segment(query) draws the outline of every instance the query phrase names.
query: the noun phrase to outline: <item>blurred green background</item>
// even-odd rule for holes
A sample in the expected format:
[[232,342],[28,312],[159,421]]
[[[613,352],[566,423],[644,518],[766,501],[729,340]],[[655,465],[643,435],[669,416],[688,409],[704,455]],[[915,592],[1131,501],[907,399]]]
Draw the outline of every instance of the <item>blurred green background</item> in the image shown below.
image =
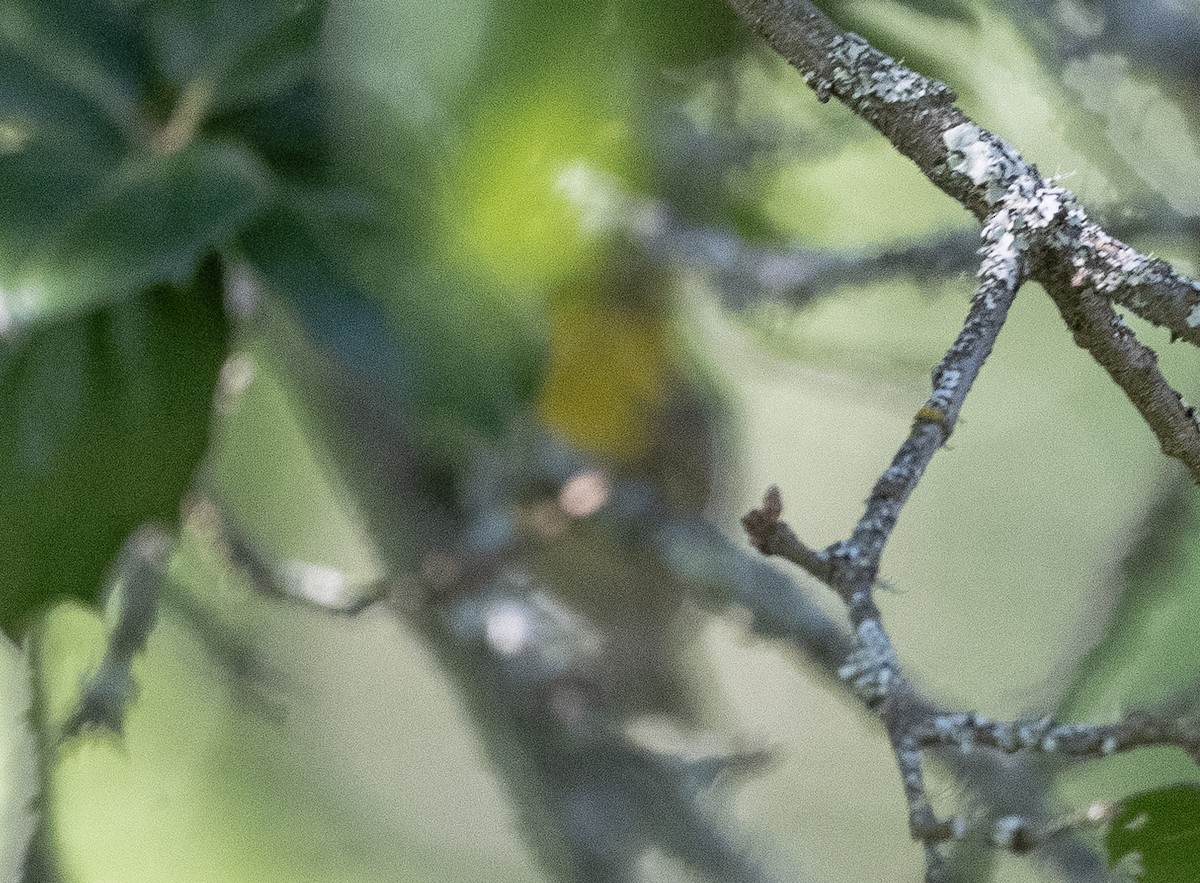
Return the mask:
[[[968,217],[843,108],[818,104],[796,74],[756,44],[716,0],[595,3],[370,0],[12,0],[0,12],[0,541],[5,550],[0,678],[0,878],[18,879],[39,804],[57,874],[65,881],[549,881],[523,801],[463,685],[418,619],[375,607],[352,619],[265,597],[221,557],[207,508],[215,498],[274,560],[316,564],[351,588],[421,570],[431,543],[423,512],[453,508],[439,493],[469,493],[472,452],[505,444],[515,425],[548,427],[615,476],[643,476],[684,512],[698,510],[736,541],[738,517],[778,483],[797,533],[815,545],[844,537],[927,392],[928,373],[955,334],[972,287],[970,272],[888,274],[829,288],[799,307],[745,278],[728,279],[656,237],[664,224],[769,250],[807,249],[857,260],[971,227]],[[1023,292],[954,434],[913,497],[884,560],[883,608],[904,662],[931,694],[995,717],[1058,711],[1072,719],[1111,719],[1134,707],[1193,711],[1200,663],[1196,501],[1120,393],[1074,344],[1049,301],[1033,285]],[[631,726],[670,714],[734,744],[771,747],[775,761],[732,786],[724,814],[741,839],[789,880],[918,880],[921,868],[885,738],[855,702],[781,644],[750,637],[741,619],[643,595],[658,563],[611,551],[587,533],[525,561],[561,602],[619,630],[633,617],[669,619],[664,683],[687,698],[638,704]],[[956,89],[963,107],[1149,251],[1196,270],[1190,217],[1200,205],[1196,84],[1130,39],[1120,4],[1061,2],[1051,12],[1009,1],[830,3],[838,20]],[[177,523],[179,535],[123,731],[52,744],[105,652],[104,575],[131,528],[150,519]],[[1184,756],[1157,750],[1060,771],[1049,799],[1062,814],[1148,788],[1199,778]],[[1184,395],[1200,395],[1200,355],[1133,321]],[[1056,879],[1036,861],[1002,857],[993,870],[1001,881]],[[652,850],[637,873],[654,881],[692,878]],[[948,775],[935,774],[934,801],[947,812],[969,793]],[[373,443],[389,431],[413,437],[413,467]]]

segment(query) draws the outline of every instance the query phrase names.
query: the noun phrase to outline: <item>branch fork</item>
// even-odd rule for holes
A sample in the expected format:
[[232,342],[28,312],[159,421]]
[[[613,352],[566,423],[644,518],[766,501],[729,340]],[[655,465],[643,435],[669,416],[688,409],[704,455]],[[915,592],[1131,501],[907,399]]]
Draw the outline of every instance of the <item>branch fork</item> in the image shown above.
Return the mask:
[[[980,127],[954,106],[955,95],[947,86],[917,74],[837,26],[808,0],[729,0],[751,27],[802,73],[821,101],[836,97],[883,134],[937,186],[969,210],[982,224],[978,285],[960,333],[932,373],[932,389],[890,465],[882,472],[850,537],[819,550],[808,547],[783,520],[779,489],[769,488],[761,505],[741,520],[752,545],[762,554],[788,559],[833,590],[844,602],[855,637],[853,650],[837,674],[885,725],[907,801],[910,834],[925,845],[927,881],[947,880],[944,843],[982,833],[959,816],[940,821],[926,795],[922,763],[924,750],[949,747],[964,755],[981,747],[1002,753],[1043,752],[1078,758],[1100,758],[1150,745],[1179,747],[1200,763],[1200,726],[1134,714],[1113,725],[1060,724],[1051,718],[997,723],[974,713],[942,709],[920,695],[907,680],[872,595],[881,557],[903,508],[931,460],[952,434],[967,394],[990,353],[1017,292],[1028,278],[1042,283],[1077,342],[1111,375],[1157,436],[1164,453],[1179,460],[1200,484],[1200,431],[1195,412],[1160,374],[1155,353],[1140,342],[1111,306],[1117,303],[1184,340],[1200,345],[1200,284],[1115,238],[1092,220],[1070,191],[1045,178],[1002,139]],[[982,834],[992,846],[1018,853],[1027,852],[1063,829],[1042,830],[1018,814],[996,819]]]

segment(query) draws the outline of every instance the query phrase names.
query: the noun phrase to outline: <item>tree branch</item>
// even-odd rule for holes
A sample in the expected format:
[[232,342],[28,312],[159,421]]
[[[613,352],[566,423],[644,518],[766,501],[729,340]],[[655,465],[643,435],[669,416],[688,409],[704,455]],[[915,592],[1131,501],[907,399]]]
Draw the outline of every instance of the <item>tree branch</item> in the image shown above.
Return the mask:
[[[747,515],[742,522],[756,548],[767,554],[783,555],[838,592],[849,607],[854,627],[879,616],[870,597],[882,551],[899,517],[901,509],[916,486],[934,454],[950,437],[968,392],[991,351],[1024,275],[1023,263],[1006,232],[984,246],[979,285],[961,332],[932,374],[932,392],[924,405],[917,411],[909,435],[872,490],[865,511],[849,539],[819,551],[810,549],[779,521],[782,506],[777,489],[769,489],[763,508]],[[996,234],[996,226],[989,223],[984,236]]]
[[161,525],[144,523],[128,536],[108,578],[108,592],[118,591],[116,616],[108,635],[106,651],[99,667],[86,681],[77,707],[62,729],[62,738],[67,739],[93,729],[105,729],[121,733],[128,706],[135,692],[132,668],[136,656],[144,650],[157,617],[161,582],[165,575],[174,541],[173,536]]
[[975,746],[984,746],[1008,754],[1024,751],[1040,751],[1075,758],[1102,758],[1148,746],[1168,746],[1180,748],[1200,764],[1200,726],[1188,721],[1166,721],[1141,713],[1134,713],[1114,724],[1059,724],[1049,717],[1028,721],[998,722],[970,712],[938,715],[910,729],[908,735],[915,748],[952,747],[970,752]]
[[[1052,720],[1000,723],[935,707],[908,684],[872,594],[880,558],[904,506],[931,459],[950,436],[965,398],[991,350],[1015,295],[1027,276],[1043,283],[1078,341],[1106,369],[1158,436],[1165,452],[1181,460],[1200,482],[1200,432],[1192,411],[1158,372],[1157,359],[1116,316],[1108,300],[1120,302],[1194,343],[1200,342],[1200,287],[1118,241],[1092,222],[1070,192],[1045,180],[1006,143],[979,128],[953,107],[950,90],[897,64],[856,36],[843,34],[807,1],[731,0],[752,26],[801,71],[822,100],[835,95],[882,132],[934,182],[984,222],[978,289],[961,332],[933,373],[930,399],[918,411],[906,440],[878,481],[850,538],[821,549],[809,548],[781,520],[779,489],[770,488],[761,507],[742,519],[752,544],[763,553],[782,555],[831,587],[846,604],[857,646],[837,673],[883,722],[904,787],[911,835],[925,845],[925,881],[943,881],[949,874],[943,843],[978,834],[960,817],[938,818],[925,792],[923,752],[934,747],[953,747],[963,754],[979,743],[1001,752],[1054,751],[1073,757],[1101,757],[1147,745],[1175,745],[1200,760],[1198,727],[1136,715],[1113,726],[1058,725]],[[989,845],[1022,854],[1062,832],[1060,827],[1041,831],[1025,816],[1003,816],[985,832]]]
[[935,184],[981,220],[995,225],[1000,219],[1015,248],[1026,256],[1030,278],[1044,285],[1075,332],[1077,343],[1087,348],[1125,392],[1155,432],[1165,452],[1183,462],[1194,480],[1200,483],[1200,432],[1189,409],[1160,374],[1152,356],[1127,333],[1115,333],[1102,301],[1112,301],[1189,342],[1200,345],[1200,284],[1175,272],[1167,263],[1143,254],[1115,238],[1089,218],[1072,193],[1045,179],[1005,141],[978,126],[953,105],[954,94],[947,86],[921,76],[873,48],[860,37],[844,32],[807,0],[729,0],[732,5],[759,35],[801,72],[822,101],[835,96],[883,134]]
[[797,564],[838,593],[846,605],[856,637],[856,649],[837,672],[880,718],[888,734],[905,792],[911,836],[927,845],[927,880],[943,879],[946,872],[943,856],[935,845],[960,835],[956,820],[939,821],[926,794],[920,746],[912,737],[914,727],[939,714],[928,701],[918,696],[903,676],[892,644],[872,595],[881,555],[903,508],[935,453],[950,437],[965,399],[991,351],[1024,276],[1025,264],[999,211],[985,227],[978,287],[959,335],[932,373],[932,392],[917,412],[909,435],[873,489],[864,512],[849,538],[818,551],[808,548],[780,519],[783,504],[777,488],[769,489],[761,509],[750,512],[742,521],[754,547],[767,554],[780,554]]
[[1200,484],[1200,433],[1195,408],[1184,400],[1181,394],[1168,384],[1158,367],[1157,353],[1138,341],[1134,333],[1106,301],[1086,290],[1074,294],[1065,292],[1061,287],[1047,286],[1047,290],[1079,346],[1086,349],[1122,390],[1157,437],[1164,454],[1183,462],[1193,481]]

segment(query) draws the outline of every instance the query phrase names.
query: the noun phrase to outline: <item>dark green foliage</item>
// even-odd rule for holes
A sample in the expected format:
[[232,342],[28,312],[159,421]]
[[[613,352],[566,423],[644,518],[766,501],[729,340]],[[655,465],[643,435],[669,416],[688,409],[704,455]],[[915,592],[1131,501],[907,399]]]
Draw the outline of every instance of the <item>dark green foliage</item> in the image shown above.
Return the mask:
[[224,243],[263,210],[272,191],[268,172],[255,156],[238,144],[200,141],[167,156],[150,155],[129,160],[105,182],[92,200],[57,236],[49,265],[67,268],[75,280],[75,309],[87,307],[89,299],[119,297],[160,281],[181,282],[189,278],[205,254]]
[[93,143],[64,141],[56,137],[34,136],[19,150],[0,156],[0,246],[10,258],[9,272],[18,260],[29,260],[35,248],[42,247],[78,210],[89,192],[115,164],[113,157]]
[[[432,427],[431,436],[498,431],[532,395],[540,380],[541,347],[514,309],[425,253],[428,189],[434,158],[351,85],[327,83],[320,40],[326,5],[318,0],[18,0],[0,7],[0,530],[10,553],[0,570],[0,628],[20,636],[36,612],[63,597],[92,602],[125,535],[144,520],[172,520],[205,448],[213,390],[229,332],[223,306],[222,263],[249,258],[269,295],[281,297],[337,372],[396,412]],[[347,122],[370,120],[371,139]]]
[[93,603],[103,586],[103,576],[130,530],[146,520],[172,521],[205,447],[213,390],[226,343],[219,263],[210,259],[192,284],[181,286],[158,286],[122,303],[66,321],[33,329],[4,347],[0,361],[0,539],[7,553],[0,558],[0,582],[4,587],[0,626],[10,637],[20,636],[38,610],[63,597]]
[[334,257],[303,220],[288,212],[276,210],[243,232],[238,242],[241,250],[271,288],[284,296],[312,341],[335,358],[343,368],[363,381],[390,390],[402,400],[411,398],[415,383],[400,351],[388,332],[388,319],[382,303],[370,297],[359,282]]
[[216,107],[227,108],[261,100],[288,88],[292,83],[311,74],[326,3],[314,0],[147,0],[137,6],[142,30],[153,49],[163,75],[174,84],[201,82],[208,84]]
[[[37,613],[59,599],[96,600],[105,572],[128,532],[146,520],[173,521],[206,445],[213,392],[228,337],[221,264],[213,255],[276,198],[271,169],[242,142],[208,137],[203,124],[214,105],[271,94],[315,45],[317,7],[298,17],[295,3],[232,4],[73,2],[8,3],[0,13],[0,120],[4,126],[0,170],[0,247],[6,259],[0,294],[5,297],[0,354],[0,526],[7,553],[0,565],[0,627],[13,638],[22,635]],[[188,19],[173,30],[195,49],[159,39],[171,17]],[[254,35],[231,33],[252,6],[257,9]]]
[[1132,853],[1140,854],[1140,860],[1127,861],[1141,869],[1134,878],[1142,883],[1193,883],[1200,878],[1200,785],[1178,785],[1173,787],[1141,793],[1125,800],[1116,816],[1111,821],[1105,842],[1110,864],[1114,865]]
[[205,124],[213,109],[264,100],[310,68],[322,7],[314,3],[131,3],[42,1],[7,4],[0,12],[0,250],[5,256],[0,292],[5,297],[0,354],[0,529],[7,553],[0,565],[0,628],[16,639],[41,611],[59,599],[95,602],[106,572],[129,531],[146,520],[173,521],[207,443],[212,398],[228,335],[221,264],[214,255],[278,198],[270,164],[237,136],[210,136]]
[[331,101],[322,84],[309,80],[295,83],[287,90],[257,103],[214,114],[207,127],[215,136],[240,140],[265,161],[275,173],[286,179],[310,180],[323,175],[330,166],[329,145],[326,131],[330,123],[328,105]]
[[[119,128],[131,125],[136,115],[138,99],[151,89],[156,75],[156,64],[138,30],[137,5],[106,0],[12,0],[0,7],[0,53],[29,67],[31,76],[44,77],[93,105],[92,113],[102,115]],[[63,106],[52,105],[44,112],[61,116]]]

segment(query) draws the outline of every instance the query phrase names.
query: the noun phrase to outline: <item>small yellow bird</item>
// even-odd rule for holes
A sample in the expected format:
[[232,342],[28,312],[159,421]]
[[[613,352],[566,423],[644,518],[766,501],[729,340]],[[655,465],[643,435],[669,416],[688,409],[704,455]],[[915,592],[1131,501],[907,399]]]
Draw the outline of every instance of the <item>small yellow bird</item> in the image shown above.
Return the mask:
[[[545,426],[595,463],[609,481],[640,482],[665,506],[659,517],[695,515],[705,506],[711,489],[718,410],[716,395],[708,395],[688,376],[686,358],[675,336],[669,312],[671,280],[667,272],[626,245],[597,272],[565,283],[550,300],[548,368],[536,411]],[[569,529],[536,545],[526,560],[541,583],[604,627],[611,648],[609,677],[619,684],[627,705],[638,712],[675,713],[694,722],[700,705],[695,688],[695,660],[683,657],[697,626],[698,610],[686,602],[691,590],[660,557],[646,530],[635,537],[605,521],[602,508],[597,518],[572,519]]]
[[600,271],[566,282],[549,302],[549,360],[537,407],[540,418],[554,432],[616,474],[651,481],[670,504],[692,512],[704,507],[711,487],[718,410],[717,395],[701,386],[673,330],[670,313],[672,281],[668,272],[635,252],[632,246],[621,246]]

